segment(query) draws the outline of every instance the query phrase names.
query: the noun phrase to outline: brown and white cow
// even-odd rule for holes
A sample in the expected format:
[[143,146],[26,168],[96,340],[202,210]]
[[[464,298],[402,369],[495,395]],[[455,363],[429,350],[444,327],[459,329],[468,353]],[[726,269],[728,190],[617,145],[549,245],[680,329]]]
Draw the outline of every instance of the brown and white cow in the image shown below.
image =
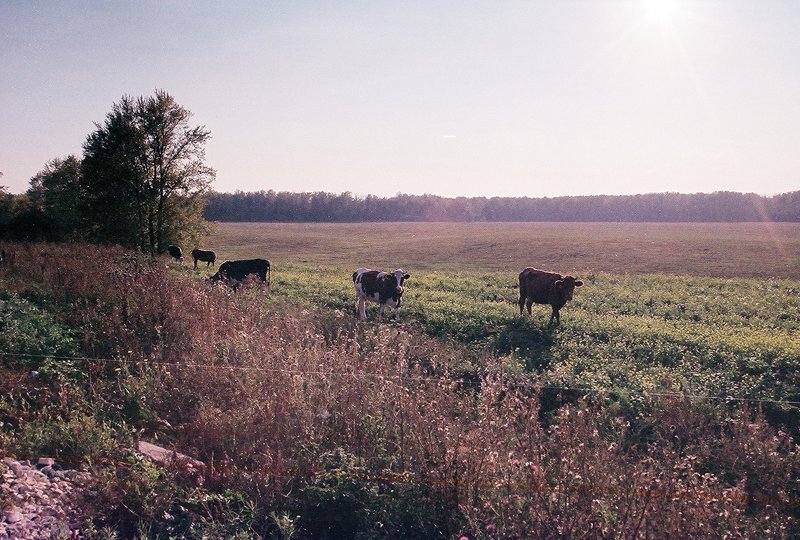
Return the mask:
[[555,320],[560,325],[560,315],[559,311],[568,301],[572,300],[575,287],[581,287],[584,282],[571,276],[564,276],[560,274],[527,267],[519,275],[520,296],[519,301],[520,314],[523,314],[523,305],[530,315],[532,303],[543,304],[549,304],[552,308],[550,324]]
[[391,273],[378,271],[365,268],[358,268],[352,275],[357,298],[356,308],[362,321],[366,320],[365,304],[367,300],[379,303],[379,321],[383,318],[386,305],[394,309],[395,320],[399,322],[399,313],[403,291],[403,284],[406,280],[411,276],[400,268]]

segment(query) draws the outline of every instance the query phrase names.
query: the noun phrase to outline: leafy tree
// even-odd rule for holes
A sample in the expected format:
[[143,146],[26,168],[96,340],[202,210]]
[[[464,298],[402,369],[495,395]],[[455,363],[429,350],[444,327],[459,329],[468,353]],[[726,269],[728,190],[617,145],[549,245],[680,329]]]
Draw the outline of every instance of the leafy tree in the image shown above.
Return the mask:
[[28,195],[15,195],[8,192],[6,186],[0,186],[0,238],[17,239],[38,239],[46,237],[40,232],[41,228],[36,224],[42,217],[33,213]]
[[27,194],[30,199],[33,210],[46,216],[52,227],[51,240],[76,240],[81,237],[83,226],[80,210],[82,199],[82,194],[80,180],[81,161],[74,155],[70,155],[65,158],[56,158],[47,163],[44,168],[31,179]]
[[166,92],[158,89],[153,96],[133,98],[125,95],[115,104],[102,125],[96,124],[96,130],[87,137],[81,171],[81,184],[85,195],[83,209],[90,225],[89,238],[98,241],[114,242],[153,253],[165,251],[168,244],[194,241],[204,228],[202,215],[203,197],[214,177],[214,170],[205,164],[205,144],[210,138],[210,132],[201,126],[189,126],[191,112],[181,106]]

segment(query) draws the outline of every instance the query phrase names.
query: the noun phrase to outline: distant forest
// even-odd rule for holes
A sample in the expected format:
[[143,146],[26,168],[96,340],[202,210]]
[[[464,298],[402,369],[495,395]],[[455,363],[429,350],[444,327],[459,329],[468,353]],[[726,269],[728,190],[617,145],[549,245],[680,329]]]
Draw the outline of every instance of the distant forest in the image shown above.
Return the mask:
[[337,194],[322,192],[276,192],[271,190],[255,192],[209,193],[204,215],[207,220],[226,222],[385,222],[389,221],[510,222],[540,221],[593,222],[752,222],[768,221],[800,222],[800,191],[766,197],[750,193],[724,192],[687,194],[671,193],[613,196],[569,196],[549,198],[511,197],[465,197],[449,198],[431,195],[399,195],[386,198],[373,196],[357,197],[348,192]]

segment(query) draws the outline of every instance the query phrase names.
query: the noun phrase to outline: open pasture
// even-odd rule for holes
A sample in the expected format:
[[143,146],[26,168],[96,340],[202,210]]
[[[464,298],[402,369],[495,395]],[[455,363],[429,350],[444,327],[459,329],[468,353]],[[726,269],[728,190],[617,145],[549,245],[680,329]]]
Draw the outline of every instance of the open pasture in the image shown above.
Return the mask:
[[[309,537],[336,536],[450,538],[496,526],[500,537],[526,537],[530,530],[544,530],[542,537],[593,537],[694,536],[707,529],[747,537],[791,537],[796,516],[800,468],[796,445],[800,412],[799,280],[589,271],[581,274],[586,283],[562,312],[562,326],[548,327],[549,307],[537,306],[532,317],[518,315],[514,272],[503,270],[411,267],[400,323],[375,323],[376,307],[371,305],[366,324],[356,320],[350,263],[286,262],[259,251],[277,262],[269,295],[261,285],[235,292],[201,278],[209,272],[163,258],[138,257],[112,247],[10,244],[8,263],[0,266],[0,344],[7,353],[0,379],[9,396],[0,401],[0,413],[18,420],[0,430],[0,450],[7,455],[63,455],[96,463],[128,463],[133,430],[212,464],[225,455],[227,475],[213,475],[207,487],[176,490],[177,481],[127,466],[111,471],[104,510],[117,524],[147,522],[176,537],[207,523],[208,537],[232,536],[225,531],[254,530],[269,538],[279,515],[296,516],[295,525]],[[262,517],[243,522],[239,508],[251,504]],[[196,500],[221,501],[219,507],[197,508]],[[48,381],[53,391],[37,394]],[[145,515],[126,510],[148,507]]]
[[[390,270],[399,266],[412,273],[403,298],[402,323],[430,335],[461,342],[478,356],[486,350],[506,356],[509,367],[541,374],[546,385],[597,390],[639,400],[648,395],[665,393],[789,401],[800,400],[800,387],[796,375],[800,358],[800,228],[795,224],[434,223],[377,224],[220,224],[209,243],[225,258],[266,256],[274,263],[272,297],[340,311],[355,318],[354,295],[350,272],[359,265]],[[517,272],[529,265],[576,275],[587,283],[576,292],[574,301],[562,310],[562,326],[556,329],[547,326],[550,307],[535,305],[532,318],[518,316]],[[375,304],[368,306],[368,320],[378,316]]]
[[218,223],[208,243],[221,259],[266,257],[278,267],[294,264],[355,269],[360,266],[390,269],[402,267],[412,272],[421,270],[504,271],[514,275],[527,266],[577,273],[605,272],[618,274],[649,273],[685,274],[702,276],[800,279],[800,224],[793,223],[392,223],[320,224],[255,223]]

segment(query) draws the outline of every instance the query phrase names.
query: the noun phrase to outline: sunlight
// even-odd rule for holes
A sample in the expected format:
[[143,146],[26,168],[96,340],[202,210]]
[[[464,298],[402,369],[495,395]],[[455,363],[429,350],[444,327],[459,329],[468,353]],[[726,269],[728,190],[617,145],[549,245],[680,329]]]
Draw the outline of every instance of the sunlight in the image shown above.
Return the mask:
[[677,10],[677,8],[675,0],[644,0],[646,14],[648,19],[660,21],[663,24],[667,24],[671,22],[673,17]]

